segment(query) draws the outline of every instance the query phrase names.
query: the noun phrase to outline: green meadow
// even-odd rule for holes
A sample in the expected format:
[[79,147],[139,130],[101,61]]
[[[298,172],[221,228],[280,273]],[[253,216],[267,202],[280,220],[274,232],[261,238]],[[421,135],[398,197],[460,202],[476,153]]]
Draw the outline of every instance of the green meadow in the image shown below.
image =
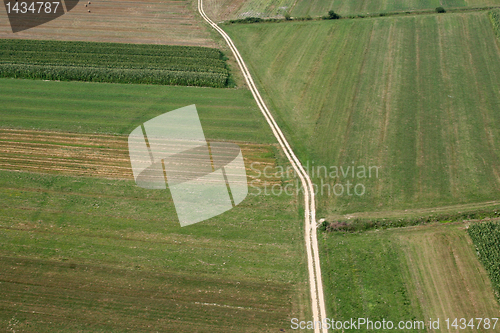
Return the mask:
[[[393,321],[395,329],[401,320],[405,323],[425,322],[425,329],[408,329],[404,326],[399,332],[457,332],[451,325],[455,318],[497,318],[500,308],[495,299],[493,289],[485,270],[477,259],[476,252],[467,234],[463,223],[445,225],[439,224],[424,226],[349,234],[337,232],[324,234],[320,237],[322,252],[322,264],[328,310],[329,315],[337,320],[350,320],[350,318],[368,318],[373,321]],[[466,332],[500,332],[500,327],[479,327],[476,319],[475,330],[466,327]],[[429,330],[429,318],[440,319],[440,330]],[[357,332],[374,332],[366,327],[358,327]],[[448,328],[445,321],[448,318],[452,318]],[[394,331],[386,329],[380,332]]]
[[[304,164],[349,169],[345,174],[321,176],[331,189],[337,184],[347,187],[347,180],[351,185],[351,195],[328,193],[328,186],[321,192],[321,179],[313,177],[318,185],[319,214],[326,217],[359,212],[388,212],[477,203],[499,199],[500,182],[499,152],[500,122],[500,48],[486,11],[463,14],[442,14],[370,19],[234,25],[225,27],[240,50],[273,112]],[[370,176],[356,173],[371,166],[378,166],[379,174]],[[358,193],[365,189],[364,195],[354,195],[353,189],[358,183]]]
[[135,127],[156,116],[187,105],[196,104],[206,138],[261,143],[274,143],[271,131],[257,109],[249,91],[242,89],[231,89],[227,90],[197,87],[169,87],[150,85],[129,85],[102,83],[56,82],[15,79],[0,79],[1,103],[2,128],[25,128],[29,129],[81,133],[94,133],[128,135]]
[[[13,167],[0,170],[0,327],[7,330],[38,332],[235,332],[274,332],[287,328],[292,317],[308,318],[310,314],[303,232],[303,222],[297,198],[284,195],[278,196],[250,195],[235,208],[209,220],[186,227],[180,227],[172,200],[167,190],[148,190],[137,187],[133,180],[95,176],[75,176],[70,173],[71,163],[64,171],[47,173],[27,172],[20,162],[18,171]],[[102,137],[100,149],[120,158],[123,148],[118,144],[128,132],[152,117],[185,105],[196,103],[207,139],[251,142],[272,147],[264,152],[266,159],[283,160],[278,156],[268,156],[275,142],[260,116],[250,93],[246,90],[55,82],[2,79],[0,96],[3,133],[0,148],[0,164],[9,164],[17,150],[30,143],[8,138],[9,128],[17,129],[17,133],[50,133],[46,137],[54,142],[33,142],[30,147],[34,153],[20,153],[16,156],[34,168],[37,164],[71,162],[70,150],[88,151],[92,146],[88,133]],[[60,145],[56,155],[36,155],[37,150]],[[80,134],[87,144],[76,141]],[[110,161],[116,165],[121,166],[122,161]]]

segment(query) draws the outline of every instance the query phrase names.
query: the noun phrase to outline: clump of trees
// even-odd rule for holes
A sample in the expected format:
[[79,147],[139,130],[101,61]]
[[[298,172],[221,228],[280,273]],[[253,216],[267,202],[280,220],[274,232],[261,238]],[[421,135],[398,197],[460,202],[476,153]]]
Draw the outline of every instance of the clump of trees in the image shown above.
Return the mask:
[[436,10],[437,13],[445,13],[446,11],[443,7],[439,6],[441,7],[437,7]]
[[327,13],[329,14],[324,18],[332,20],[335,19],[339,19],[342,17],[338,14],[334,12],[336,11],[333,10],[331,10]]

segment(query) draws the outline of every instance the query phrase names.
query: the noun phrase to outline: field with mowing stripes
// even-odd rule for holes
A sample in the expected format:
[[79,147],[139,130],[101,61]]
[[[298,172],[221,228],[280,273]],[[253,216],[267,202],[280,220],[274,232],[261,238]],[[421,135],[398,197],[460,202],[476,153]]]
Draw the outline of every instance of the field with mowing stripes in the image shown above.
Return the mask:
[[348,173],[323,180],[331,184],[360,183],[367,189],[363,196],[319,193],[320,215],[332,216],[352,213],[417,209],[498,200],[500,195],[500,141],[500,48],[486,11],[465,14],[425,15],[406,17],[277,24],[232,25],[225,28],[235,40],[279,122],[289,136],[304,164],[343,167],[379,167],[379,174],[364,178]]
[[219,89],[196,87],[174,87],[143,85],[127,85],[100,83],[62,82],[49,82],[15,79],[0,79],[2,124],[1,128],[28,129],[68,132],[116,134],[128,135],[136,126],[158,115],[187,105],[196,104],[203,126],[206,138],[213,140],[228,140],[261,143],[274,143],[271,132],[264,120],[254,108],[250,92],[242,89]]
[[[373,320],[391,320],[395,322],[411,320],[424,321],[440,319],[441,323],[439,332],[456,332],[453,328],[447,329],[443,321],[447,318],[464,318],[487,318],[498,317],[500,307],[494,297],[493,290],[485,270],[477,259],[474,247],[465,230],[465,224],[459,223],[448,225],[434,225],[379,231],[373,231],[361,234],[345,234],[337,233],[325,234],[323,238],[323,265],[326,287],[325,296],[329,301],[329,314],[339,320],[359,317],[359,313]],[[483,329],[471,330],[469,326],[467,332],[500,332],[500,328],[497,323],[497,328],[488,330]],[[401,330],[405,332],[428,332],[434,330]]]
[[253,161],[273,169],[283,160],[248,91],[244,90],[63,82],[48,82],[14,79],[1,79],[2,126],[0,138],[0,327],[39,332],[97,331],[228,332],[275,332],[288,327],[291,317],[308,318],[310,314],[304,247],[302,217],[295,197],[250,195],[234,209],[204,222],[181,229],[169,191],[139,189],[133,180],[127,153],[127,134],[134,128],[150,118],[185,105],[196,103],[207,139],[237,142],[241,146],[250,180],[260,177],[249,166]]

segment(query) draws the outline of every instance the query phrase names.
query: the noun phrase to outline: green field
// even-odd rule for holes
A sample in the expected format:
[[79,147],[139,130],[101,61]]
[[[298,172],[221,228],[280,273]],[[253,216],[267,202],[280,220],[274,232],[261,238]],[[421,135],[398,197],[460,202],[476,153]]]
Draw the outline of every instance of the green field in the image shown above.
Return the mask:
[[[183,228],[179,226],[169,191],[140,189],[131,179],[130,167],[121,175],[94,173],[93,176],[78,176],[83,164],[97,161],[111,169],[123,168],[126,163],[126,136],[130,130],[152,117],[185,105],[196,103],[207,138],[251,143],[261,148],[251,159],[275,162],[281,159],[273,147],[274,142],[247,90],[128,85],[1,79],[2,125],[0,144],[0,326],[7,330],[39,332],[150,332],[276,332],[288,326],[292,317],[306,318],[310,316],[302,221],[297,198],[288,196],[248,196],[238,207],[207,221]],[[37,172],[26,172],[49,164],[65,165],[65,169]],[[16,159],[20,160],[16,170],[11,161]]]
[[342,15],[365,14],[381,13],[399,11],[431,9],[441,6],[445,8],[479,7],[490,6],[500,6],[500,1],[496,0],[417,0],[387,1],[379,0],[375,1],[363,0],[359,1],[347,0],[336,1],[332,0],[296,0],[291,11],[292,16],[324,16],[329,10],[333,10]]
[[229,78],[229,71],[223,54],[220,50],[211,48],[182,46],[80,42],[45,41],[0,39],[0,77],[9,77],[67,81],[82,81],[124,83],[142,83],[218,87],[227,87]]
[[329,10],[333,10],[343,16],[374,14],[409,11],[433,10],[436,8],[442,6],[446,9],[456,9],[473,8],[496,7],[500,6],[500,0],[408,0],[394,1],[378,0],[374,1],[362,0],[251,0],[231,2],[227,0],[208,0],[205,6],[210,17],[215,18],[216,20],[239,19],[247,17],[276,17],[283,18],[286,12],[295,18],[299,17],[304,18],[308,16],[313,18],[327,15]]
[[[474,249],[462,223],[450,225],[435,225],[368,232],[359,234],[325,233],[321,238],[323,271],[325,283],[325,297],[329,306],[328,313],[337,320],[347,320],[360,317],[369,318],[373,321],[385,319],[393,321],[395,325],[400,321],[424,321],[427,328],[428,318],[440,319],[441,324],[439,332],[455,332],[454,328],[447,329],[444,320],[448,318],[460,318],[487,318],[498,317],[500,306],[496,301],[485,270],[478,261]],[[483,328],[471,330],[468,326],[465,332],[500,332],[500,328],[497,323],[497,328],[488,330]],[[427,332],[435,330],[408,330],[397,332]],[[371,332],[374,330],[357,330],[363,332]]]
[[209,139],[218,139],[264,143],[274,143],[271,132],[266,123],[256,109],[250,92],[242,89],[216,89],[196,87],[174,87],[143,85],[128,85],[97,83],[63,82],[49,82],[14,79],[0,79],[2,128],[23,128],[66,132],[120,134],[127,135],[139,124],[161,114],[187,105],[196,104],[204,128],[205,136]]
[[500,273],[498,268],[500,265],[500,225],[497,220],[496,222],[478,223],[473,224],[468,228],[468,233],[475,245],[479,258],[489,275],[495,291],[496,298],[500,301]]
[[[320,215],[330,216],[360,212],[390,212],[499,200],[500,177],[499,158],[500,117],[497,111],[500,104],[500,50],[486,11],[474,13],[329,21],[236,25],[225,27],[239,48],[278,122],[288,136],[303,162],[317,173],[317,166],[336,167],[340,172],[321,176],[325,183],[346,185],[346,181],[364,186],[365,195],[350,195],[319,192]],[[375,167],[372,176],[357,173],[363,166],[367,171],[370,166]],[[320,177],[313,177],[321,188]],[[354,165],[356,172],[353,177],[351,172]],[[350,172],[341,173],[340,167]]]

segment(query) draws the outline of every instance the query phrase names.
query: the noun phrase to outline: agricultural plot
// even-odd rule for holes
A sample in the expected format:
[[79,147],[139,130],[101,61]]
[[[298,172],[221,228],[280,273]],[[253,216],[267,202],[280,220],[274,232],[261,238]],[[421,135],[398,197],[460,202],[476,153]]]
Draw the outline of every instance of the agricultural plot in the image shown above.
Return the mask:
[[[237,207],[207,221],[183,228],[179,227],[173,203],[168,191],[142,189],[135,185],[127,158],[127,134],[136,126],[157,115],[192,103],[196,103],[207,140],[237,141],[245,155],[247,165],[253,162],[274,168],[280,159],[269,131],[246,90],[107,84],[0,79],[2,127],[0,131],[0,297],[0,327],[40,332],[97,331],[232,332],[236,329],[245,332],[275,332],[288,327],[291,317],[308,318],[310,314],[301,217],[296,198],[284,195],[278,196],[250,195]],[[249,167],[249,178],[258,178]]]
[[428,0],[422,1],[418,0],[386,1],[379,0],[375,1],[333,0],[243,0],[236,1],[221,0],[208,0],[205,5],[207,14],[212,18],[220,21],[232,19],[241,19],[247,17],[259,17],[263,18],[276,17],[283,18],[286,13],[290,14],[293,17],[319,17],[327,15],[329,10],[333,10],[343,16],[386,13],[394,12],[420,10],[433,10],[438,7],[443,6],[448,9],[453,8],[475,8],[493,6],[500,6],[500,0],[449,0],[445,1],[433,0]]
[[[484,269],[478,261],[472,244],[462,223],[449,225],[434,225],[351,234],[345,234],[336,232],[323,234],[321,242],[323,255],[322,266],[325,282],[325,297],[329,306],[329,314],[337,320],[346,320],[360,316],[367,317],[374,321],[384,319],[392,321],[397,325],[399,321],[424,322],[426,328],[398,330],[404,332],[457,332],[452,325],[454,318],[498,318],[500,307],[494,297],[492,288]],[[500,332],[498,324],[495,329],[481,327],[477,329],[466,328],[466,332]],[[440,330],[429,329],[429,318],[440,319]],[[446,323],[447,318],[451,318],[449,328]],[[374,330],[357,330],[361,332],[369,332]]]
[[[234,25],[225,27],[235,41],[274,113],[310,172],[315,170],[315,181],[318,185],[319,214],[326,217],[361,212],[388,212],[476,203],[498,200],[500,184],[499,154],[500,118],[498,112],[500,101],[500,51],[487,12],[422,16],[310,22]],[[333,192],[335,184],[344,185],[344,192]],[[354,194],[354,185],[359,183],[358,192],[366,191],[361,195]],[[351,196],[346,191],[347,180],[351,185]],[[377,167],[369,177],[368,167]],[[327,167],[327,175],[322,168],[318,174],[318,166]]]
[[88,1],[81,1],[73,10],[53,21],[31,29],[13,34],[7,19],[7,14],[3,7],[0,11],[0,38],[40,39],[80,41],[113,42],[141,44],[167,44],[216,47],[216,43],[212,39],[210,33],[197,17],[191,0],[145,1],[140,2],[129,0],[104,0],[92,3],[87,7]]
[[272,135],[265,122],[253,108],[250,91],[236,89],[227,90],[192,87],[180,87],[141,85],[122,85],[102,83],[50,82],[10,79],[0,79],[2,123],[1,127],[7,129],[32,129],[50,131],[81,133],[98,133],[127,135],[139,124],[168,111],[192,104],[196,104],[207,139],[239,141],[262,143],[273,143]]
[[329,10],[333,10],[342,15],[368,14],[400,11],[417,10],[434,9],[441,6],[448,8],[478,7],[495,6],[500,6],[500,1],[496,0],[447,0],[443,1],[437,0],[423,0],[384,1],[380,0],[374,1],[364,0],[360,1],[346,0],[337,1],[335,0],[296,0],[291,11],[292,16],[324,16]]
[[294,0],[239,0],[235,1],[231,0],[207,0],[203,2],[205,10],[208,16],[216,21],[222,21],[232,19],[240,19],[248,17],[259,17],[263,18],[272,17],[278,17],[282,18],[286,13],[290,12],[294,3]]
[[480,261],[482,262],[488,273],[493,285],[497,299],[500,300],[500,273],[498,268],[500,264],[500,224],[498,222],[491,222],[477,223],[473,224],[469,227],[468,232],[477,250]]
[[0,77],[28,78],[49,80],[107,82],[118,83],[143,83],[219,87],[227,87],[229,79],[229,71],[221,51],[210,48],[178,46],[104,43],[48,41],[14,40],[0,40]]

